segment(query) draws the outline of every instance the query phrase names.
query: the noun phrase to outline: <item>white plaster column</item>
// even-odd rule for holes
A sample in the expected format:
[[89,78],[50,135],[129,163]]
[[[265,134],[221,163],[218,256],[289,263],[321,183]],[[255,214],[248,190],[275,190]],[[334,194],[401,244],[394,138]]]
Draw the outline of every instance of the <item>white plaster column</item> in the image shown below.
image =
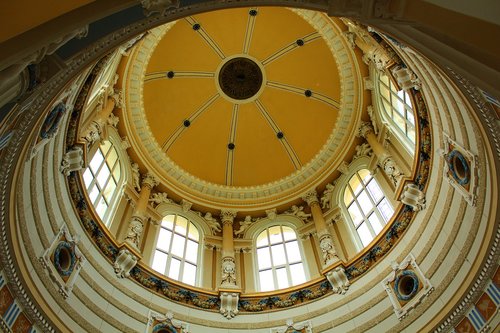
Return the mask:
[[404,174],[403,174],[393,158],[386,150],[382,144],[378,142],[377,138],[374,133],[374,130],[372,126],[369,122],[362,122],[358,131],[357,136],[365,138],[370,145],[373,151],[377,158],[379,164],[382,168],[391,181],[393,186],[397,187]]
[[221,282],[221,287],[226,288],[236,288],[236,272],[235,257],[233,235],[233,222],[236,215],[235,211],[226,210],[222,210],[220,216],[223,227],[222,234],[222,259]]
[[156,186],[159,183],[155,176],[150,173],[147,173],[142,182],[142,187],[139,196],[139,198],[136,203],[135,209],[128,227],[127,233],[125,237],[125,241],[139,251],[143,234],[144,226],[145,221],[146,223],[146,216],[147,206],[152,188]]
[[305,202],[310,206],[312,215],[314,221],[317,234],[323,258],[322,266],[327,266],[336,262],[340,260],[338,257],[337,252],[333,243],[332,237],[329,231],[320,206],[317,194],[315,190],[310,190],[302,197]]

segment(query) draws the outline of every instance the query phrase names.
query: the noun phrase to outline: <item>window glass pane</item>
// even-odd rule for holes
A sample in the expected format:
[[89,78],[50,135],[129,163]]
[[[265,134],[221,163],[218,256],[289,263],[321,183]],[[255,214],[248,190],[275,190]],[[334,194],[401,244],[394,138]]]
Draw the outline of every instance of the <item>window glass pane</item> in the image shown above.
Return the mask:
[[172,258],[170,264],[169,272],[168,275],[170,278],[178,280],[179,276],[180,266],[180,261],[174,258]]
[[295,262],[299,262],[301,261],[301,257],[298,244],[297,241],[292,241],[285,244],[288,258],[288,262],[291,263]]
[[281,230],[280,226],[274,226],[268,229],[269,233],[270,240],[271,244],[273,244],[278,243],[283,241],[282,239]]
[[107,166],[103,166],[97,176],[97,180],[98,184],[101,189],[104,188],[105,185],[108,178],[110,174],[110,172]]
[[398,128],[399,127],[404,133],[406,133],[405,129],[405,125],[406,123],[404,119],[398,114],[394,114],[394,115],[393,119]]
[[290,265],[290,273],[292,280],[292,285],[297,285],[306,282],[306,279],[303,264],[299,263],[297,264]]
[[196,266],[188,263],[186,263],[184,264],[183,273],[182,282],[192,285],[195,285],[196,277]]
[[368,183],[368,182],[372,177],[372,176],[369,171],[370,170],[364,169],[362,169],[358,171],[358,173],[360,177],[363,181],[364,184]]
[[100,218],[103,219],[105,214],[108,207],[108,206],[103,197],[101,197],[96,207],[96,211]]
[[278,283],[278,288],[281,289],[289,287],[289,283],[287,273],[286,268],[281,268],[276,270],[277,281]]
[[111,146],[111,142],[106,140],[106,141],[103,142],[100,146],[100,148],[103,154],[106,155],[108,151]]
[[118,158],[116,150],[114,148],[110,150],[106,158],[106,161],[110,169],[114,166]]
[[364,223],[361,224],[357,230],[359,236],[364,247],[365,247],[372,241],[373,237],[369,230],[367,225],[365,221]]
[[408,110],[406,116],[410,123],[410,125],[411,123],[414,127],[415,123],[413,112],[412,110]]
[[283,237],[285,241],[292,240],[296,239],[296,234],[293,229],[290,228],[285,226],[282,226],[283,233]]
[[185,259],[190,262],[195,264],[197,263],[198,247],[198,243],[195,242],[191,240],[188,240],[186,250],[186,254]]
[[383,100],[383,105],[386,112],[389,117],[392,117],[392,108],[389,103],[385,100]]
[[344,192],[344,204],[347,206],[349,206],[353,199],[353,196],[349,187],[347,186]]
[[353,203],[348,209],[351,219],[356,227],[360,222],[361,222],[363,218],[361,214],[361,212],[357,206],[356,203]]
[[93,179],[93,176],[90,170],[90,169],[87,168],[83,174],[84,183],[85,183],[87,189],[87,191]]
[[389,80],[387,76],[388,75],[381,75],[380,77],[380,81],[384,83],[385,85],[389,86]]
[[170,244],[171,238],[172,233],[169,231],[163,228],[161,228],[159,234],[157,245],[157,248],[161,249],[167,252],[169,251]]
[[405,93],[405,102],[411,109],[412,107],[411,99],[408,93],[406,91]]
[[274,266],[282,265],[286,263],[286,259],[283,244],[279,244],[271,246],[271,250],[273,263]]
[[373,205],[368,196],[367,192],[364,189],[358,197],[357,200],[364,214],[364,215],[368,215],[368,214],[373,207]]
[[268,245],[267,232],[267,230],[264,230],[257,238],[256,244],[258,248],[259,247],[263,246]]
[[119,162],[117,162],[117,164],[114,169],[113,171],[113,175],[114,179],[118,182],[120,178],[121,172],[121,168]]
[[162,226],[169,229],[169,230],[173,230],[173,223],[175,216],[176,215],[166,215],[162,220]]
[[175,227],[175,232],[184,235],[186,235],[187,225],[187,219],[183,217],[179,216],[177,216],[177,218],[175,222],[176,226]]
[[414,142],[415,144],[415,129],[413,127],[409,127],[408,130],[407,136],[413,144]]
[[112,179],[111,179],[106,186],[105,190],[104,190],[103,194],[106,200],[106,201],[110,202],[111,199],[114,193],[116,188],[116,184],[114,180]]
[[188,236],[189,238],[194,240],[197,241],[199,240],[199,232],[195,225],[192,223],[191,222],[189,228],[189,232]]
[[362,189],[362,187],[359,178],[355,175],[350,179],[349,184],[351,188],[354,193],[354,195],[357,195]]
[[89,192],[88,192],[90,200],[91,201],[94,206],[95,204],[96,198],[98,197],[99,193],[99,191],[96,185],[95,184]]
[[367,188],[371,196],[377,204],[383,197],[383,193],[376,181],[373,179],[368,183]]
[[264,271],[260,271],[259,274],[260,287],[261,291],[270,291],[275,289],[274,284],[273,276],[271,270],[268,270]]
[[102,163],[104,159],[104,158],[100,150],[98,149],[96,152],[89,165],[91,169],[94,173],[95,174]]
[[162,274],[166,273],[165,272],[166,265],[167,261],[167,254],[164,253],[160,251],[156,250],[155,253],[152,265],[152,268]]
[[378,214],[372,213],[369,218],[370,223],[375,234],[378,235],[383,228],[384,226],[380,221],[377,215]]
[[386,222],[392,217],[393,213],[394,212],[392,207],[386,198],[384,198],[380,203],[378,206],[378,208],[381,213],[383,217]]
[[183,257],[184,251],[185,238],[179,235],[175,234],[174,235],[173,242],[172,244],[171,253],[177,256],[182,257]]
[[269,248],[268,247],[264,247],[266,248],[257,249],[257,253],[258,265],[259,269],[271,268],[271,261],[270,257]]

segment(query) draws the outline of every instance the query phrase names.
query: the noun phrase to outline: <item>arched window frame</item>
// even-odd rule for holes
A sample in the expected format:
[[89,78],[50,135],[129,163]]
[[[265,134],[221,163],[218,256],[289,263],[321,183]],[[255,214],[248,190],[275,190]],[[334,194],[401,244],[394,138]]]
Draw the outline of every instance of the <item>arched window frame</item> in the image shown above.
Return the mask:
[[[373,95],[374,105],[383,123],[387,125],[389,129],[401,143],[406,150],[413,156],[415,153],[415,143],[417,138],[415,117],[413,96],[407,92],[401,89],[395,90],[399,88],[395,80],[390,73],[386,73],[382,74],[375,69],[371,69],[371,75],[373,82]],[[395,101],[404,107],[405,115],[403,118],[393,105]],[[390,93],[388,99],[384,97],[381,91],[381,85],[387,88]],[[404,130],[394,119],[395,113],[404,124]],[[388,85],[381,80],[384,75],[388,78]],[[387,103],[391,108],[389,113],[386,107]]]
[[[257,223],[254,223],[245,233],[245,235],[252,239],[253,248],[254,250],[253,261],[255,284],[257,291],[263,291],[260,280],[259,260],[257,246],[257,239],[262,232],[270,228],[277,226],[283,226],[291,228],[295,234],[301,259],[300,264],[301,262],[304,272],[304,281],[299,283],[298,284],[308,281],[310,277],[308,265],[304,253],[304,249],[297,230],[299,227],[303,226],[304,222],[296,217],[292,216],[280,216],[273,220],[266,218],[261,220]],[[297,284],[291,284],[292,282],[289,268],[290,264],[287,259],[285,264],[279,266],[278,268],[286,267],[289,286],[290,287],[297,285]],[[279,288],[264,291],[272,291],[281,289],[278,284],[274,266],[271,269],[273,273],[274,286]],[[293,262],[292,265],[299,262]]]
[[[122,161],[128,161],[128,156],[121,146],[121,139],[116,129],[110,126],[107,126],[107,131],[108,137],[104,141],[110,142],[111,146],[109,149],[107,155],[113,149],[115,149],[117,155],[116,166],[120,166],[120,175],[116,181],[116,187],[113,194],[109,200],[107,209],[101,219],[104,224],[109,228],[113,220],[114,215],[118,207],[119,199],[122,195],[125,184],[128,182],[131,175],[130,167],[129,163],[125,163]],[[87,167],[82,172],[82,178],[86,187],[90,200],[90,194],[87,190],[96,183],[96,179],[94,175],[89,187],[85,179],[85,174],[90,167],[90,164],[101,145],[99,142],[96,142],[97,148],[90,150],[95,153],[88,160]],[[102,197],[102,189],[97,196],[97,200]],[[100,216],[97,212],[97,207],[92,203],[97,215]],[[100,167],[101,168],[105,162],[103,161]],[[112,173],[116,167],[115,166],[111,172]],[[107,181],[109,183],[109,176]]]
[[[191,211],[184,212],[180,206],[170,203],[162,203],[154,209],[163,217],[174,214],[185,218],[197,228],[199,234],[198,243],[197,262],[194,286],[202,286],[201,276],[202,278],[203,260],[203,251],[205,240],[205,235],[211,235],[211,230],[199,215]],[[158,247],[158,243],[162,227],[161,225],[157,228],[155,228],[156,232],[154,236],[154,244],[150,258],[149,266],[153,268],[153,263],[155,259],[155,253]],[[168,277],[167,273],[167,265],[164,273],[158,272]],[[165,265],[169,264],[170,257],[168,257]],[[182,277],[182,269],[179,272],[179,277]],[[176,281],[182,282],[182,279],[172,279]]]
[[[351,237],[352,245],[354,245],[356,251],[358,252],[365,248],[344,202],[344,195],[346,187],[354,174],[360,170],[365,169],[370,170],[369,166],[372,158],[367,156],[357,157],[350,165],[347,172],[337,179],[334,191],[331,192],[330,202],[337,203],[339,209],[342,214],[346,229]],[[377,182],[382,191],[384,196],[389,202],[394,212],[398,203],[392,197],[391,193],[392,190],[390,186],[380,173],[371,173],[373,177]],[[388,224],[392,217],[385,223],[384,228]],[[331,206],[332,210],[336,210],[334,206]]]
[[[344,216],[350,221],[350,224],[353,228],[357,245],[363,248],[367,246],[383,230],[394,214],[394,209],[381,185],[374,175],[367,168],[358,168],[349,175],[346,183],[342,188],[342,199],[340,203],[344,212]],[[359,223],[356,223],[352,218],[349,210],[354,204],[361,214],[361,219]],[[362,225],[366,225],[367,229],[371,236],[371,239],[363,244],[362,238],[359,230]],[[363,210],[360,203],[360,199],[363,194],[369,201],[372,207],[365,213]],[[368,187],[373,181],[382,193],[381,197],[377,199],[374,194],[372,194]],[[362,187],[359,193],[355,193],[350,184],[352,179],[356,179],[361,182],[357,185]],[[368,171],[371,178],[366,183],[360,172],[364,170]],[[348,206],[345,202],[345,193],[348,192],[353,196]],[[373,215],[381,224],[377,233],[375,222],[372,217]],[[385,205],[390,205],[385,209],[389,209],[391,212],[384,214],[382,206]]]

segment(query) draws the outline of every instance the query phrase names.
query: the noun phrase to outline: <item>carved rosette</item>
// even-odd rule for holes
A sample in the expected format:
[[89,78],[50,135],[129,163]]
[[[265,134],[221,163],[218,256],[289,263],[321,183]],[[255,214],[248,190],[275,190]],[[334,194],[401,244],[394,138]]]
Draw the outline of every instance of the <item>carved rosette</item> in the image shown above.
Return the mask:
[[315,204],[319,205],[319,200],[317,194],[317,193],[314,189],[305,193],[302,197],[303,200],[306,201],[309,206],[311,206]]
[[129,226],[126,237],[125,236],[125,241],[136,248],[137,249],[139,249],[140,244],[143,231],[143,218],[139,216],[133,216],[129,225]]
[[221,287],[232,287],[232,288],[236,287],[236,269],[235,260],[233,257],[227,256],[222,259],[221,283]]

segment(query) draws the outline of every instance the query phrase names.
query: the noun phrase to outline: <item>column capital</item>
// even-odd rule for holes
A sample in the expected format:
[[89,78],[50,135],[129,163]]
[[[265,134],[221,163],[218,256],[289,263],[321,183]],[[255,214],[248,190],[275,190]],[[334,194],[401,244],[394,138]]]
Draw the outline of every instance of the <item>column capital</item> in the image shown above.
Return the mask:
[[308,205],[310,206],[316,203],[317,204],[319,204],[319,201],[317,193],[315,189],[310,190],[302,195],[302,199],[307,202]]
[[233,224],[235,218],[237,214],[237,212],[232,210],[221,210],[220,217],[221,221],[223,225],[228,224]]
[[150,188],[151,189],[158,185],[159,183],[158,179],[152,173],[148,172],[143,178],[142,183],[143,186],[146,186]]
[[374,129],[371,123],[372,122],[368,122],[362,121],[359,128],[357,133],[355,134],[359,137],[367,138],[365,137],[370,133],[374,133]]

